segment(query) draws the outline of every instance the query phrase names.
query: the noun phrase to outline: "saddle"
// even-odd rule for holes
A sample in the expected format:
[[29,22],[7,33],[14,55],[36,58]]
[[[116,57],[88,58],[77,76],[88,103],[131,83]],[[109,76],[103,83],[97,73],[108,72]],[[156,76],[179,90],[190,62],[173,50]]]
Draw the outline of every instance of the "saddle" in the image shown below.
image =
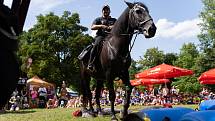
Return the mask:
[[[88,54],[90,54],[91,51],[94,45],[93,43],[84,48],[80,54],[79,53],[78,59],[81,60],[85,59],[86,58]],[[103,46],[104,41],[102,41],[98,46],[98,51],[97,49],[98,55],[97,53],[96,57],[100,54],[102,46]]]

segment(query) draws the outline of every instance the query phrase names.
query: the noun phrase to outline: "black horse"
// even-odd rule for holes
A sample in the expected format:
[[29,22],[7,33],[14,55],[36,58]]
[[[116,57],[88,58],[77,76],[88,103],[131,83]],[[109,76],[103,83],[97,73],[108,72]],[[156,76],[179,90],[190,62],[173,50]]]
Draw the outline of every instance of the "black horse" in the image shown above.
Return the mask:
[[111,103],[111,112],[112,120],[117,120],[114,109],[115,93],[113,85],[113,81],[116,77],[121,78],[126,88],[126,95],[124,101],[124,106],[122,112],[122,119],[128,114],[128,110],[130,101],[130,96],[132,89],[129,78],[129,74],[128,69],[131,63],[131,58],[129,49],[129,45],[131,41],[132,37],[136,30],[144,34],[145,38],[150,38],[154,36],[156,32],[156,27],[153,20],[149,14],[148,8],[142,3],[138,2],[133,3],[125,2],[128,6],[118,19],[114,25],[109,35],[105,39],[102,46],[100,53],[95,63],[96,68],[96,72],[91,72],[87,70],[87,67],[89,55],[86,55],[81,61],[81,78],[82,76],[81,85],[81,91],[83,95],[83,107],[82,111],[85,113],[87,110],[88,103],[90,107],[90,111],[93,111],[92,101],[92,97],[90,89],[90,78],[92,77],[97,80],[96,95],[96,102],[99,114],[101,113],[101,109],[99,101],[101,90],[104,80],[106,80],[108,84],[109,96]]

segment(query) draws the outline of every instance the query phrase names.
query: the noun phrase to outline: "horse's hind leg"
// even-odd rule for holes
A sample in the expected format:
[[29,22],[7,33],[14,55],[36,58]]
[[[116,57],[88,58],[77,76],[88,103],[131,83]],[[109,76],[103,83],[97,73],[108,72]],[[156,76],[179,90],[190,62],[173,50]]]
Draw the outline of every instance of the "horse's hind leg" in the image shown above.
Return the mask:
[[126,92],[124,100],[124,104],[123,109],[121,113],[121,117],[119,118],[124,119],[125,117],[126,115],[127,117],[130,100],[130,97],[132,90],[133,87],[131,85],[129,79],[129,72],[128,71],[124,71],[122,77],[121,78],[124,84],[125,84]]
[[100,100],[101,90],[103,86],[103,80],[97,80],[96,91],[96,96],[95,94],[97,108],[98,116],[103,116],[103,115],[100,104]]

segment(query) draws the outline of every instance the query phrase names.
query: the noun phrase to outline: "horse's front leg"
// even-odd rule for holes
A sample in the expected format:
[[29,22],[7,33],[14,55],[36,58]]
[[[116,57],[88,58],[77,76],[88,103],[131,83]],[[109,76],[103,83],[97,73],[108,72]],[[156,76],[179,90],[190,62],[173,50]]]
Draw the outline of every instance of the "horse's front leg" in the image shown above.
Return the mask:
[[108,83],[109,94],[109,98],[111,103],[111,120],[114,121],[118,121],[118,119],[116,118],[114,106],[115,98],[116,98],[113,84],[113,78],[111,78],[111,76],[110,72],[105,73],[108,74],[106,76]]
[[101,90],[103,86],[103,80],[97,80],[96,92],[96,96],[95,94],[97,108],[98,116],[103,116],[102,110],[101,109],[100,102]]
[[[82,117],[93,117],[94,115],[92,104],[92,94],[90,90],[90,77],[84,73],[80,73],[82,74],[81,84],[80,82],[81,87],[80,85],[81,89],[81,93],[83,94],[82,105]],[[90,107],[90,111],[87,110],[87,107],[88,103]]]
[[120,118],[123,119],[127,116],[128,112],[128,109],[130,105],[130,97],[132,90],[133,86],[131,86],[129,78],[129,72],[128,71],[124,71],[122,77],[121,78],[123,82],[125,85],[126,95],[125,93],[124,103],[123,110],[122,110]]

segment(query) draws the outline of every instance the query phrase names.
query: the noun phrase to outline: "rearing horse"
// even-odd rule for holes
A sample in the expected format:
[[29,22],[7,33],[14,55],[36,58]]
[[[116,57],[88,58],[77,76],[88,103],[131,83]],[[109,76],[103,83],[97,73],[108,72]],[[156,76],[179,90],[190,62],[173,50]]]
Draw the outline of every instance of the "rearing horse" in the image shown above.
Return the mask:
[[130,96],[132,89],[129,78],[129,74],[128,69],[131,63],[131,58],[129,49],[129,45],[132,39],[134,31],[138,30],[139,32],[144,34],[145,38],[150,38],[154,36],[156,32],[156,27],[153,20],[149,14],[148,8],[142,3],[138,2],[132,3],[126,2],[127,6],[128,6],[118,19],[111,30],[110,35],[106,37],[103,43],[100,54],[97,59],[95,66],[97,71],[92,73],[87,70],[88,54],[81,62],[81,78],[82,76],[81,84],[81,88],[83,96],[83,110],[85,113],[88,102],[90,107],[91,111],[94,110],[91,103],[92,97],[89,84],[90,84],[90,77],[94,77],[97,81],[96,94],[96,101],[99,114],[101,109],[99,102],[100,95],[102,86],[105,79],[108,83],[109,97],[111,104],[111,112],[112,120],[117,120],[114,109],[115,93],[113,85],[113,81],[117,76],[121,79],[126,87],[126,93],[124,101],[124,106],[122,112],[122,119],[128,114],[128,110],[130,101]]

